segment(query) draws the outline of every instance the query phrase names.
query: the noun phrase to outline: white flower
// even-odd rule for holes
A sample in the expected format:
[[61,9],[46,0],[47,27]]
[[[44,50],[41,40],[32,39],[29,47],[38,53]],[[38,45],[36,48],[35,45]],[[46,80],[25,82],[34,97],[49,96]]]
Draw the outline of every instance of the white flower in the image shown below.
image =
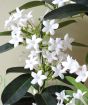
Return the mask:
[[30,51],[30,53],[28,57],[30,58],[37,57],[38,57],[38,56],[40,52],[40,51],[39,51],[34,50]]
[[62,62],[66,60],[67,56],[67,54],[65,52],[59,51],[58,55],[57,53],[57,57],[60,63],[61,62]]
[[87,92],[85,92],[87,91],[83,92],[79,89],[78,88],[77,93],[73,93],[73,97],[76,99],[80,100],[84,105],[88,105],[85,101],[83,97]]
[[21,27],[25,27],[27,23],[27,19],[25,18],[20,18],[17,23],[17,25]]
[[62,64],[64,68],[63,70],[69,70],[70,73],[74,73],[75,72],[79,69],[80,65],[79,64],[76,60],[72,59],[73,58],[68,55],[67,57],[67,61],[63,61]]
[[63,103],[58,101],[57,105],[65,105]]
[[76,99],[77,99],[81,100],[86,93],[87,92],[83,92],[79,89],[78,88],[77,93],[73,93],[73,97]]
[[13,24],[13,16],[10,16],[8,20],[5,21],[5,27],[6,27],[10,28]]
[[63,76],[62,68],[60,64],[58,64],[57,67],[53,67],[52,65],[52,69],[54,72],[53,77],[52,75],[53,78],[56,77],[60,76],[61,79],[64,79],[64,74]]
[[13,14],[14,20],[16,20],[22,18],[22,12],[25,10],[21,10],[18,8],[16,8],[16,13]]
[[77,105],[75,103],[75,99],[73,97],[72,100],[68,103],[65,105]]
[[32,103],[32,105],[38,105],[36,103]]
[[58,60],[56,54],[56,52],[43,51],[43,53],[42,53],[44,58],[46,58],[48,62],[48,63],[52,63],[53,61]]
[[20,18],[18,22],[18,25],[22,27],[24,27],[28,24],[30,20],[33,16],[32,15],[32,11],[31,11],[26,15],[23,16],[25,17]]
[[61,91],[60,93],[56,92],[55,95],[57,96],[57,100],[62,103],[65,101],[63,100],[67,100],[67,101],[70,99],[68,98],[72,96],[68,95],[65,95],[65,90]]
[[47,32],[45,33],[47,34],[51,33],[49,34],[53,35],[55,34],[55,31],[53,31],[59,27],[59,24],[54,22],[56,21],[54,19],[52,20],[48,21],[50,20],[44,21],[43,22],[44,28],[42,30],[43,32]]
[[56,40],[55,40],[52,38],[51,37],[49,41],[48,44],[49,42],[48,50],[51,51],[56,51],[58,53],[62,47],[62,42],[61,38],[56,38]]
[[82,82],[80,81],[85,82],[87,80],[88,76],[87,66],[85,65],[81,66],[83,67],[79,67],[81,68],[75,73],[79,76],[76,78],[76,82]]
[[72,46],[71,43],[75,40],[72,38],[70,38],[68,34],[66,34],[63,41],[63,50],[67,50],[68,47],[71,51],[72,50]]
[[22,31],[21,33],[21,27],[17,27],[13,26],[12,27],[11,26],[12,30],[11,34],[14,35],[21,35]]
[[31,19],[33,16],[32,15],[32,11],[31,11],[25,16],[27,19],[27,20]]
[[43,40],[40,38],[36,38],[36,35],[34,35],[33,34],[32,39],[26,39],[27,47],[25,48],[32,50],[32,49],[39,50],[39,43]]
[[21,41],[22,43],[23,41],[23,39],[19,34],[17,35],[12,34],[12,38],[9,42],[10,44],[14,44],[14,47],[17,47]]
[[70,1],[68,0],[55,0],[51,3],[56,4],[58,5],[58,7],[64,6],[66,2]]
[[33,84],[39,83],[37,84],[41,87],[43,85],[43,81],[48,78],[44,75],[42,75],[42,70],[39,70],[37,73],[33,72],[32,71],[31,75],[34,79],[30,82]]
[[39,63],[39,61],[37,57],[33,57],[28,60],[26,60],[26,62],[25,69],[30,68],[30,70],[33,70]]

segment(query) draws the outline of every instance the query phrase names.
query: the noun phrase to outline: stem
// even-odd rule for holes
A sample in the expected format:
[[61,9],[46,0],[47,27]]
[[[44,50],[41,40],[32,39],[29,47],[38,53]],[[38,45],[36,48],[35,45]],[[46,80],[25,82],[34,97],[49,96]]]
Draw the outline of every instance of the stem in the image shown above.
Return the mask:
[[72,16],[72,18],[76,18],[80,17],[83,18],[84,14],[80,14],[76,16]]
[[84,105],[88,105],[83,98],[80,99],[81,101]]
[[45,3],[45,7],[47,7],[51,10],[53,10],[49,5]]
[[[44,58],[43,60],[42,52],[40,53],[40,57],[42,65],[43,70],[45,71]],[[42,30],[43,28],[43,24],[41,20],[41,25],[40,38],[44,39],[43,38],[43,34]],[[42,51],[42,47],[39,49]],[[39,43],[42,44],[42,43],[43,42]]]

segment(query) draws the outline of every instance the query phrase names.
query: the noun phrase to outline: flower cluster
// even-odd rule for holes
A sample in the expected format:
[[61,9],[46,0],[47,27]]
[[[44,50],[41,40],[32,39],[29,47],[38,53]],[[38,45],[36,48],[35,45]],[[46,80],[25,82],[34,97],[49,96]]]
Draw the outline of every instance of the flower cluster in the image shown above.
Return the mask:
[[[55,30],[59,28],[59,24],[55,21],[57,20],[42,20],[43,26],[42,30],[40,25],[36,26],[34,25],[33,20],[32,12],[30,12],[27,14],[24,13],[24,10],[20,10],[17,7],[16,12],[17,13],[13,13],[10,17],[5,23],[5,25],[8,29],[12,30],[11,33],[12,38],[9,42],[9,43],[14,45],[14,47],[16,47],[20,44],[22,44],[26,46],[26,48],[29,52],[28,59],[24,62],[26,62],[25,69],[30,69],[31,75],[33,79],[32,78],[31,84],[36,85],[34,84],[38,84],[41,88],[44,85],[45,81],[49,80],[50,79],[54,79],[57,77],[61,77],[59,78],[64,79],[64,73],[65,75],[68,71],[71,74],[76,74],[77,76],[75,80],[77,82],[84,82],[87,80],[88,76],[87,66],[85,64],[82,66],[76,61],[78,60],[73,59],[67,52],[68,48],[70,50],[72,50],[72,43],[74,40],[73,38],[69,37],[69,34],[66,34],[63,39],[61,38],[53,38],[54,34],[55,34]],[[80,89],[79,91],[78,89],[77,93],[73,93],[73,97],[72,97],[69,95],[65,95],[65,90],[64,90],[60,93],[55,93],[57,97],[58,102],[57,105],[63,105],[65,99],[68,103],[65,105],[75,105],[75,99],[79,99],[81,100],[83,95],[85,95],[85,91],[83,94]],[[60,6],[65,5],[63,4],[69,1],[67,0],[54,0],[53,3],[54,4],[58,4],[58,6]],[[42,34],[41,36],[40,29],[42,32]],[[32,104],[35,105],[35,103]]]
[[[84,95],[86,94],[86,92],[82,92],[81,90],[77,90],[77,92],[76,93],[73,93],[72,97],[71,95],[66,95],[65,90],[62,91],[59,93],[58,92],[55,93],[57,97],[57,101],[58,101],[57,105],[64,105],[64,100],[70,102],[65,105],[76,105],[76,100],[79,100],[82,101],[83,104],[86,105],[86,104],[83,98]],[[70,99],[71,98],[71,99]],[[70,101],[69,101],[70,100]]]

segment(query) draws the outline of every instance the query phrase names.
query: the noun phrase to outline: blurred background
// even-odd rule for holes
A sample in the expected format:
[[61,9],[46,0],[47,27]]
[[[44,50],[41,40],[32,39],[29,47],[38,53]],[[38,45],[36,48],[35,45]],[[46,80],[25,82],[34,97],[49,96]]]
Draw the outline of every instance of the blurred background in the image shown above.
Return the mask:
[[[0,95],[3,89],[11,80],[17,76],[18,75],[14,75],[10,74],[6,76],[5,74],[6,70],[7,69],[11,67],[22,66],[26,65],[25,64],[25,60],[27,57],[27,53],[25,48],[21,46],[16,48],[1,54],[0,55]],[[58,30],[57,35],[62,37],[67,33],[69,33],[69,36],[73,37],[77,43],[78,42],[80,43],[87,44],[88,46],[88,18],[86,15],[83,19],[81,18],[76,18],[76,20],[77,22],[65,27],[62,29]],[[18,7],[27,2],[31,0],[0,0],[0,31],[2,31],[7,30],[4,27],[4,23],[9,17],[9,12],[17,7]],[[72,53],[71,51],[70,53],[80,64],[84,64],[85,62],[85,57],[88,52],[88,48],[80,47],[73,47]],[[48,9],[42,6],[39,7],[35,8],[32,9],[34,18],[35,18],[35,22],[37,25],[37,19],[43,15],[43,13]],[[1,45],[9,41],[10,39],[11,38],[7,36],[3,37],[5,36],[0,36],[0,45]],[[0,105],[2,105],[1,101],[0,100]]]

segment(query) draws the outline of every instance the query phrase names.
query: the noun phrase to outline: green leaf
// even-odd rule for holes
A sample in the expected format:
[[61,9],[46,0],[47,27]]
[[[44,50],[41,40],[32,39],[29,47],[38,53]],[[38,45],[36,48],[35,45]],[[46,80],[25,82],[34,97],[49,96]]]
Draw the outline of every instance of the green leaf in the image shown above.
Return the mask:
[[86,64],[88,64],[88,52],[85,59]]
[[6,52],[7,51],[15,47],[13,46],[15,45],[9,44],[11,43],[7,43],[5,44],[0,46],[0,53]]
[[35,97],[35,101],[37,105],[57,105],[56,97],[54,97],[49,93],[45,92],[41,94],[36,94]]
[[11,35],[11,31],[3,31],[5,32],[0,32],[0,36],[6,36]]
[[[19,7],[20,10],[25,9],[26,9],[39,6],[44,5],[46,3],[43,1],[31,1]],[[14,10],[10,12],[10,14],[16,11],[17,10]]]
[[[25,95],[26,96],[21,97],[23,98],[21,99],[14,104],[11,105],[33,105],[31,104],[35,102],[32,94],[27,92]],[[10,104],[9,103],[9,105],[10,105]]]
[[24,67],[11,67],[13,68],[8,68],[6,71],[7,75],[9,73],[30,73],[30,70],[28,69],[24,69]]
[[1,97],[3,104],[11,104],[11,105],[18,101],[24,96],[31,85],[31,79],[29,74],[23,74],[21,75],[15,79],[9,84],[7,86],[4,90]]
[[72,94],[75,92],[72,90],[66,90],[66,94],[68,94],[72,96]]
[[62,28],[66,26],[76,22],[75,20],[69,20],[59,23],[59,28]]
[[52,0],[42,0],[49,4],[53,5]]
[[28,97],[32,98],[33,96],[31,93],[27,92],[24,96],[23,98],[30,98]]
[[[65,79],[67,78],[62,79],[58,76],[57,79],[63,83],[70,86],[73,85],[68,81]],[[64,73],[64,76],[70,76],[76,78],[78,76],[75,74],[70,74],[68,71],[65,75]]]
[[88,7],[85,6],[80,4],[69,4],[67,5],[66,5],[57,9],[54,10],[46,14],[44,17],[45,20],[50,19],[61,19],[69,17],[82,13],[88,12]]
[[79,89],[84,92],[86,91],[87,93],[85,94],[88,98],[88,89],[84,84],[80,83],[77,83],[75,80],[75,78],[68,76],[66,76],[66,79],[77,89]]
[[55,92],[61,92],[63,90],[70,90],[72,89],[66,86],[57,85],[53,85],[53,86],[46,87],[43,91],[43,92],[47,92],[53,94],[55,94]]
[[71,0],[79,4],[82,4],[88,6],[88,0]]
[[83,47],[88,47],[88,45],[87,45],[80,43],[76,42],[72,42],[73,47],[74,46]]

